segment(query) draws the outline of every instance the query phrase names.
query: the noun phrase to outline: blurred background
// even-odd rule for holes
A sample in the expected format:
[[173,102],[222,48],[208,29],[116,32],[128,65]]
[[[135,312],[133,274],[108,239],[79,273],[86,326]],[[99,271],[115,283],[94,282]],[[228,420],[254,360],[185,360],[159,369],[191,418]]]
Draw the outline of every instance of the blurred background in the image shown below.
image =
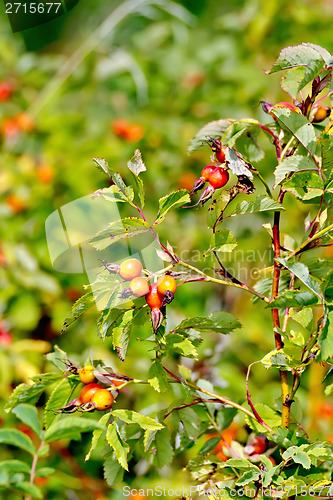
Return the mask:
[[[60,337],[61,326],[72,305],[84,292],[82,286],[89,281],[83,273],[62,273],[52,268],[45,233],[45,220],[54,210],[109,184],[107,178],[93,167],[92,157],[106,157],[110,167],[128,177],[125,165],[139,147],[148,170],[142,176],[147,192],[147,218],[152,221],[157,209],[158,198],[177,188],[190,189],[203,167],[211,161],[209,146],[190,156],[186,155],[189,141],[204,123],[221,118],[253,118],[268,121],[261,109],[260,100],[275,102],[289,99],[279,88],[280,74],[265,75],[283,47],[304,42],[317,43],[333,53],[333,3],[328,0],[242,0],[131,1],[81,0],[68,13],[46,24],[13,33],[2,3],[0,7],[0,300],[0,395],[4,403],[14,387],[34,375],[51,369],[43,355],[56,344],[66,351],[72,360],[82,364],[91,354],[124,375],[146,379],[151,357],[145,342],[136,342],[135,337],[146,338],[150,333],[140,327],[131,339],[125,363],[121,363],[106,343],[97,337],[95,323],[97,312],[92,310]],[[200,349],[201,363],[190,363],[191,368],[236,401],[244,398],[246,367],[273,348],[270,313],[241,293],[197,283],[182,286],[169,309],[169,324],[174,325],[186,317],[207,313],[221,308],[235,314],[244,326],[231,337],[206,337]],[[97,454],[92,462],[83,462],[88,440],[61,445],[51,453],[50,464],[59,470],[42,485],[47,498],[75,498],[84,499],[123,498],[119,488],[111,489],[101,479],[101,464]],[[225,263],[252,286],[258,277],[258,271],[271,263],[270,237],[266,231],[256,232],[270,217],[246,216],[229,226],[240,242],[236,258]],[[214,265],[198,255],[209,246],[205,207],[199,210],[181,210],[171,215],[159,231],[162,241],[169,240],[176,250],[202,268]],[[314,397],[305,403],[302,389],[299,394],[302,405],[295,404],[295,413],[303,406],[308,410],[306,423],[313,436],[330,437],[333,403],[323,403],[317,381],[321,368],[315,367],[307,383]],[[183,470],[184,458],[180,453],[170,468],[160,471],[139,462],[124,479],[124,484],[140,487],[160,482],[160,473],[167,484],[190,481]],[[272,404],[279,395],[278,374],[258,366],[253,369],[251,384],[256,401]],[[130,388],[119,405],[135,408],[164,408],[166,396],[160,397],[151,389],[137,386],[135,394]],[[262,141],[265,157],[255,165],[272,185],[275,165],[274,152],[267,140]],[[283,229],[299,240],[310,205],[300,219],[282,218]],[[0,415],[4,425],[16,425],[15,416],[9,416],[1,409]],[[290,210],[301,209],[292,198],[287,198]],[[318,421],[318,406],[322,405],[322,418]],[[10,456],[10,450],[4,450],[4,457]]]

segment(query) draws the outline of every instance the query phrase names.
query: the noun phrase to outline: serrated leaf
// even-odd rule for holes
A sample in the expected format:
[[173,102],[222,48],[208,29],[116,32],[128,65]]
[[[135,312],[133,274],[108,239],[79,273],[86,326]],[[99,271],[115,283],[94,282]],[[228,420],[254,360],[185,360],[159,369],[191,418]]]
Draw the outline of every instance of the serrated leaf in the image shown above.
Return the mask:
[[299,447],[294,446],[289,448],[282,454],[282,459],[286,460],[290,458],[296,463],[297,463],[301,464],[304,468],[309,469],[311,465],[311,461],[309,457],[306,452],[302,451]]
[[45,414],[44,419],[45,427],[49,428],[57,416],[56,411],[57,410],[64,407],[73,399],[73,395],[75,390],[79,384],[79,380],[75,377],[68,376],[70,377],[63,378],[60,382],[55,388],[51,394],[45,406]]
[[154,445],[155,445],[154,450],[152,457],[154,466],[158,468],[161,468],[169,464],[172,460],[174,453],[171,443],[171,439],[169,430],[165,427],[164,429],[157,431],[155,436]]
[[193,440],[196,440],[199,435],[200,429],[200,421],[198,416],[192,408],[183,408],[177,411],[179,418],[182,423],[184,427],[184,430],[188,437]]
[[63,350],[57,345],[54,345],[54,352],[48,353],[45,356],[47,360],[52,362],[56,367],[63,371],[66,365],[65,362],[67,359],[67,353]]
[[102,416],[99,420],[99,422],[103,427],[104,425],[104,430],[100,429],[95,429],[93,432],[91,444],[89,451],[85,457],[85,461],[89,460],[92,452],[93,452],[97,445],[99,440],[103,433],[106,428],[108,422],[110,418],[110,414],[106,412],[106,414]]
[[275,184],[277,185],[281,183],[285,178],[289,174],[293,172],[307,170],[311,170],[316,168],[315,164],[311,158],[304,156],[295,154],[284,159],[276,168],[274,172],[275,178]]
[[186,204],[191,202],[191,199],[187,190],[181,189],[182,190],[174,191],[159,200],[159,209],[156,221],[155,220],[154,225],[161,223],[165,218],[167,214],[170,210],[174,210]]
[[[123,203],[128,202],[128,200],[127,191],[125,194],[117,185],[113,185],[108,187],[99,189],[92,194],[93,198],[96,197],[101,197],[108,201],[115,203]],[[132,190],[131,192],[131,198],[132,196]],[[128,188],[126,189],[130,189],[132,188]]]
[[130,448],[127,444],[121,437],[118,430],[116,423],[112,421],[112,423],[108,425],[106,436],[107,441],[109,445],[113,448],[116,457],[119,463],[124,469],[128,471],[127,456]]
[[141,414],[131,410],[126,410],[114,410],[112,413],[113,416],[118,418],[124,422],[129,424],[134,423],[138,424],[142,428],[149,431],[163,429],[164,426],[160,423],[147,416]]
[[308,288],[316,295],[322,300],[322,296],[319,283],[313,279],[310,275],[308,267],[302,263],[298,262],[294,263],[290,263],[282,258],[276,259],[280,264],[291,272]]
[[74,322],[95,304],[95,300],[93,292],[88,292],[88,293],[80,297],[74,304],[72,308],[71,315],[66,318],[62,327],[61,333],[64,333],[70,325]]
[[142,159],[142,155],[139,149],[137,149],[136,148],[134,156],[127,162],[128,169],[137,176],[141,173],[147,170],[145,165]]
[[141,210],[142,209],[143,209],[145,205],[145,197],[144,186],[142,181],[140,177],[134,173],[132,173],[132,177],[134,182],[135,190],[137,194],[140,201]]
[[320,346],[320,352],[317,358],[318,361],[325,361],[332,357],[333,357],[333,311],[330,311],[327,316],[326,322],[324,327],[321,331],[318,341]]
[[197,358],[198,354],[196,349],[192,342],[188,339],[180,335],[176,334],[166,336],[167,342],[167,350],[173,351],[186,357]]
[[305,67],[304,75],[298,85],[297,90],[300,90],[316,76],[321,72],[325,64],[329,61],[331,56],[329,52],[317,45],[310,43],[303,43],[296,46],[290,46],[282,49],[278,58],[269,72],[269,74],[282,70],[303,66]]
[[124,470],[121,466],[117,460],[114,450],[113,449],[104,455],[104,462],[103,466],[104,472],[104,476],[107,483],[110,487],[114,487],[114,486],[122,481]]
[[210,244],[210,248],[206,251],[204,257],[207,253],[216,252],[232,252],[237,245],[238,245],[237,241],[229,230],[224,229],[213,234],[211,240]]
[[156,360],[154,360],[149,370],[148,375],[148,381],[151,386],[158,392],[164,392],[168,389],[168,385],[166,373],[162,366],[160,362]]
[[282,78],[281,83],[281,88],[286,92],[293,98],[295,99],[298,93],[300,88],[302,88],[302,83],[304,80],[306,72],[306,66],[302,66],[300,67],[296,67],[289,70],[286,73]]
[[106,160],[102,158],[94,157],[96,158],[92,158],[96,167],[102,172],[107,174],[110,178],[112,175],[112,170],[110,169]]
[[234,174],[238,176],[243,175],[247,176],[248,178],[253,179],[253,175],[251,171],[252,166],[242,158],[243,157],[232,148],[227,148],[225,157],[226,163],[228,167],[232,172]]
[[99,250],[103,250],[109,246],[121,240],[139,235],[149,231],[150,227],[149,223],[139,218],[134,217],[131,217],[111,222],[108,226],[99,232],[92,238],[90,239],[90,243],[95,249]]
[[112,179],[115,184],[123,194],[126,198],[127,202],[131,203],[134,197],[134,193],[132,187],[127,187],[121,176],[118,172],[113,172],[112,175]]
[[253,201],[244,201],[238,204],[233,212],[228,216],[231,217],[239,215],[255,213],[259,212],[278,211],[284,210],[284,208],[279,202],[275,201],[268,197],[264,196],[259,196]]
[[42,430],[40,422],[39,422],[37,410],[34,406],[26,404],[21,404],[16,406],[12,411],[20,420],[31,428],[35,433],[39,437],[41,437]]
[[0,429],[0,443],[1,443],[17,447],[22,449],[33,455],[36,453],[36,450],[31,439],[27,435],[20,431],[15,429]]
[[329,179],[332,179],[333,163],[333,136],[328,134],[324,132],[320,137],[319,141],[320,140],[322,159],[322,170],[324,171],[328,171],[330,172]]
[[318,298],[310,292],[302,292],[295,290],[287,290],[282,293],[273,300],[268,304],[267,303],[266,308],[276,308],[297,307],[301,307],[318,303]]
[[303,114],[295,112],[288,108],[279,107],[271,110],[271,112],[278,120],[282,127],[290,132],[305,148],[312,156],[315,152],[316,146],[316,135],[315,130],[313,126]]
[[188,318],[182,321],[172,332],[180,332],[185,331],[189,329],[193,329],[199,332],[203,332],[207,333],[211,332],[215,332],[223,334],[227,334],[236,329],[241,327],[241,325],[237,318],[230,313],[222,311],[215,311],[207,317],[198,317]]
[[120,359],[124,361],[126,354],[132,329],[132,323],[136,313],[136,310],[130,309],[124,312],[116,321],[115,325],[112,332],[113,347],[117,352]]
[[62,378],[62,375],[57,374],[53,373],[46,373],[32,378],[34,382],[32,385],[24,384],[24,383],[17,386],[14,390],[7,403],[4,410],[8,413],[13,408],[19,404],[24,403],[28,403],[35,404],[38,400],[40,396],[48,386]]
[[260,472],[259,471],[251,470],[250,471],[244,472],[241,477],[237,480],[235,484],[239,486],[243,486],[249,484],[250,482],[258,480],[260,476]]
[[293,173],[291,177],[284,182],[283,186],[287,191],[292,192],[296,196],[302,200],[309,200],[313,198],[321,196],[323,194],[324,184],[318,172],[319,171],[307,171],[297,172]]
[[190,142],[188,149],[188,153],[190,154],[201,148],[209,138],[218,138],[222,136],[227,129],[233,122],[233,120],[228,120],[222,119],[214,121],[208,123],[201,128]]
[[63,439],[73,439],[73,437],[84,432],[90,432],[96,429],[100,429],[104,430],[105,427],[98,422],[82,416],[80,417],[71,416],[63,416],[59,421],[54,421],[50,427],[45,431],[44,438],[44,442],[49,442],[58,440]]
[[[272,428],[273,428],[275,433],[275,428],[279,427],[281,423],[281,416],[273,409],[268,406],[261,403],[256,403],[254,406],[260,416],[264,421],[267,424]],[[259,433],[267,432],[262,425],[255,420],[249,417],[246,417],[246,420],[249,426],[255,431]]]

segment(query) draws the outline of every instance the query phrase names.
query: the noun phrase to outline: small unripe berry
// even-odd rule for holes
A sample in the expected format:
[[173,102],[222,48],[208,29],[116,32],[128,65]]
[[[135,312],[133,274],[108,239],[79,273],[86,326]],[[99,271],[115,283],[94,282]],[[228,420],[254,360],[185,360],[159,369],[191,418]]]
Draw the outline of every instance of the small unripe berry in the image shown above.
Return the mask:
[[87,367],[80,368],[78,371],[79,377],[81,382],[85,384],[89,384],[95,381],[94,371],[94,367],[92,366],[85,366]]
[[317,105],[313,110],[314,114],[313,115],[312,121],[316,123],[325,120],[330,114],[331,109],[329,107],[325,107],[320,105]]
[[96,392],[91,399],[91,402],[95,404],[97,410],[100,411],[104,411],[111,408],[114,400],[113,396],[109,391],[105,389],[101,389]]

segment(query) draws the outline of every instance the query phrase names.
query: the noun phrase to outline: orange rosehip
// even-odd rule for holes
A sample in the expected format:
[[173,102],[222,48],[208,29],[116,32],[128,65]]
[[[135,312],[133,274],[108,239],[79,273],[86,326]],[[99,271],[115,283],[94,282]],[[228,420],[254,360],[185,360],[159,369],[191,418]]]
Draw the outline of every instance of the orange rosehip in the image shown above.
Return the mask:
[[142,271],[142,266],[141,262],[137,259],[133,258],[134,259],[127,259],[126,261],[122,262],[120,266],[119,275],[126,281],[130,281],[135,278],[140,276],[140,275]]
[[129,285],[130,290],[131,290],[133,295],[137,297],[141,297],[147,295],[149,292],[149,284],[146,278],[141,277],[137,277],[133,279],[132,279]]
[[111,408],[114,400],[113,396],[109,391],[105,389],[101,389],[96,392],[92,397],[91,402],[95,404],[98,411],[104,411]]

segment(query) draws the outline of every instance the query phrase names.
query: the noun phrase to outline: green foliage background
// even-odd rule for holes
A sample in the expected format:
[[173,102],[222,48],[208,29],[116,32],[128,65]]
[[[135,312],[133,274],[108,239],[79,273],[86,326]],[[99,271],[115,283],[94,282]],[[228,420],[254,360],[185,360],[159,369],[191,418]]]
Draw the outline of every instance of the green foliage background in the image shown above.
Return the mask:
[[[26,110],[35,117],[36,128],[12,143],[2,136],[0,159],[0,242],[6,263],[0,267],[0,310],[3,328],[11,332],[15,341],[9,345],[0,345],[0,370],[1,396],[5,402],[14,386],[49,367],[43,355],[56,343],[70,354],[71,359],[82,364],[90,354],[123,374],[145,379],[150,363],[147,343],[131,339],[127,358],[123,364],[96,335],[94,310],[70,329],[63,337],[59,337],[60,328],[71,307],[75,295],[81,294],[87,279],[85,275],[61,273],[53,270],[47,249],[44,226],[46,218],[59,207],[107,185],[104,177],[92,167],[91,156],[107,157],[110,167],[125,173],[126,162],[139,146],[148,169],[144,176],[147,193],[147,212],[152,218],[156,211],[158,198],[194,179],[187,174],[198,177],[203,166],[209,162],[210,152],[208,146],[190,157],[187,153],[188,142],[204,123],[220,118],[258,118],[266,121],[258,101],[264,99],[272,103],[288,99],[279,88],[280,75],[265,76],[264,70],[269,69],[283,46],[306,42],[317,43],[333,53],[333,7],[328,0],[270,1],[258,0],[165,2],[165,8],[185,7],[178,18],[163,10],[147,5],[138,13],[128,16],[81,60],[80,49],[88,39],[96,40],[99,25],[120,2],[100,0],[94,3],[82,1],[64,17],[42,26],[12,34],[1,4],[0,36],[0,80],[11,78],[16,84],[14,96],[0,107],[0,120]],[[222,308],[236,314],[244,327],[231,337],[209,336],[200,349],[201,363],[193,367],[235,400],[245,398],[244,379],[247,366],[273,348],[270,313],[248,300],[238,290],[219,291],[209,283],[182,286],[168,312],[171,325],[188,316],[203,314]],[[60,470],[47,486],[47,498],[57,498],[61,483],[81,499],[97,498],[89,481],[100,476],[98,455],[93,463],[84,464],[82,457],[87,444],[84,440],[70,444],[70,474],[59,450],[54,450],[51,463]],[[195,211],[182,211],[172,214],[159,233],[162,240],[169,240],[179,253],[186,250],[193,257],[209,246],[205,209]],[[247,215],[229,227],[242,241],[237,260],[228,265],[249,274],[253,267],[264,268],[271,260],[269,235],[261,227],[264,219]],[[302,404],[294,407],[307,409],[312,436],[327,437],[333,430],[328,419],[316,420],[315,408],[322,402],[314,381],[319,374],[310,372],[310,397],[306,402],[304,389],[298,393]],[[251,385],[257,401],[272,404],[279,395],[277,381],[260,366],[253,369]],[[139,386],[118,400],[119,408],[135,406],[136,411],[164,403],[151,388]],[[118,117],[143,126],[144,136],[137,142],[127,141],[115,134],[111,126]],[[160,481],[158,470],[140,465],[127,476],[127,483],[137,487],[151,486]],[[163,481],[170,485],[184,482],[182,457],[177,457],[172,468],[163,473]],[[261,145],[267,154],[259,164],[261,173],[273,182],[275,160],[267,142]],[[300,239],[303,221],[292,217],[282,217],[282,229]],[[56,174],[50,184],[42,184],[36,176],[38,162],[50,164]],[[12,212],[5,201],[11,193],[25,200],[26,209],[18,214]],[[121,499],[121,493],[102,487],[104,498]],[[76,54],[64,81],[61,75],[71,54]],[[289,214],[300,208],[290,196]],[[6,425],[17,421],[1,412]],[[145,332],[138,329],[137,337],[145,338]]]

